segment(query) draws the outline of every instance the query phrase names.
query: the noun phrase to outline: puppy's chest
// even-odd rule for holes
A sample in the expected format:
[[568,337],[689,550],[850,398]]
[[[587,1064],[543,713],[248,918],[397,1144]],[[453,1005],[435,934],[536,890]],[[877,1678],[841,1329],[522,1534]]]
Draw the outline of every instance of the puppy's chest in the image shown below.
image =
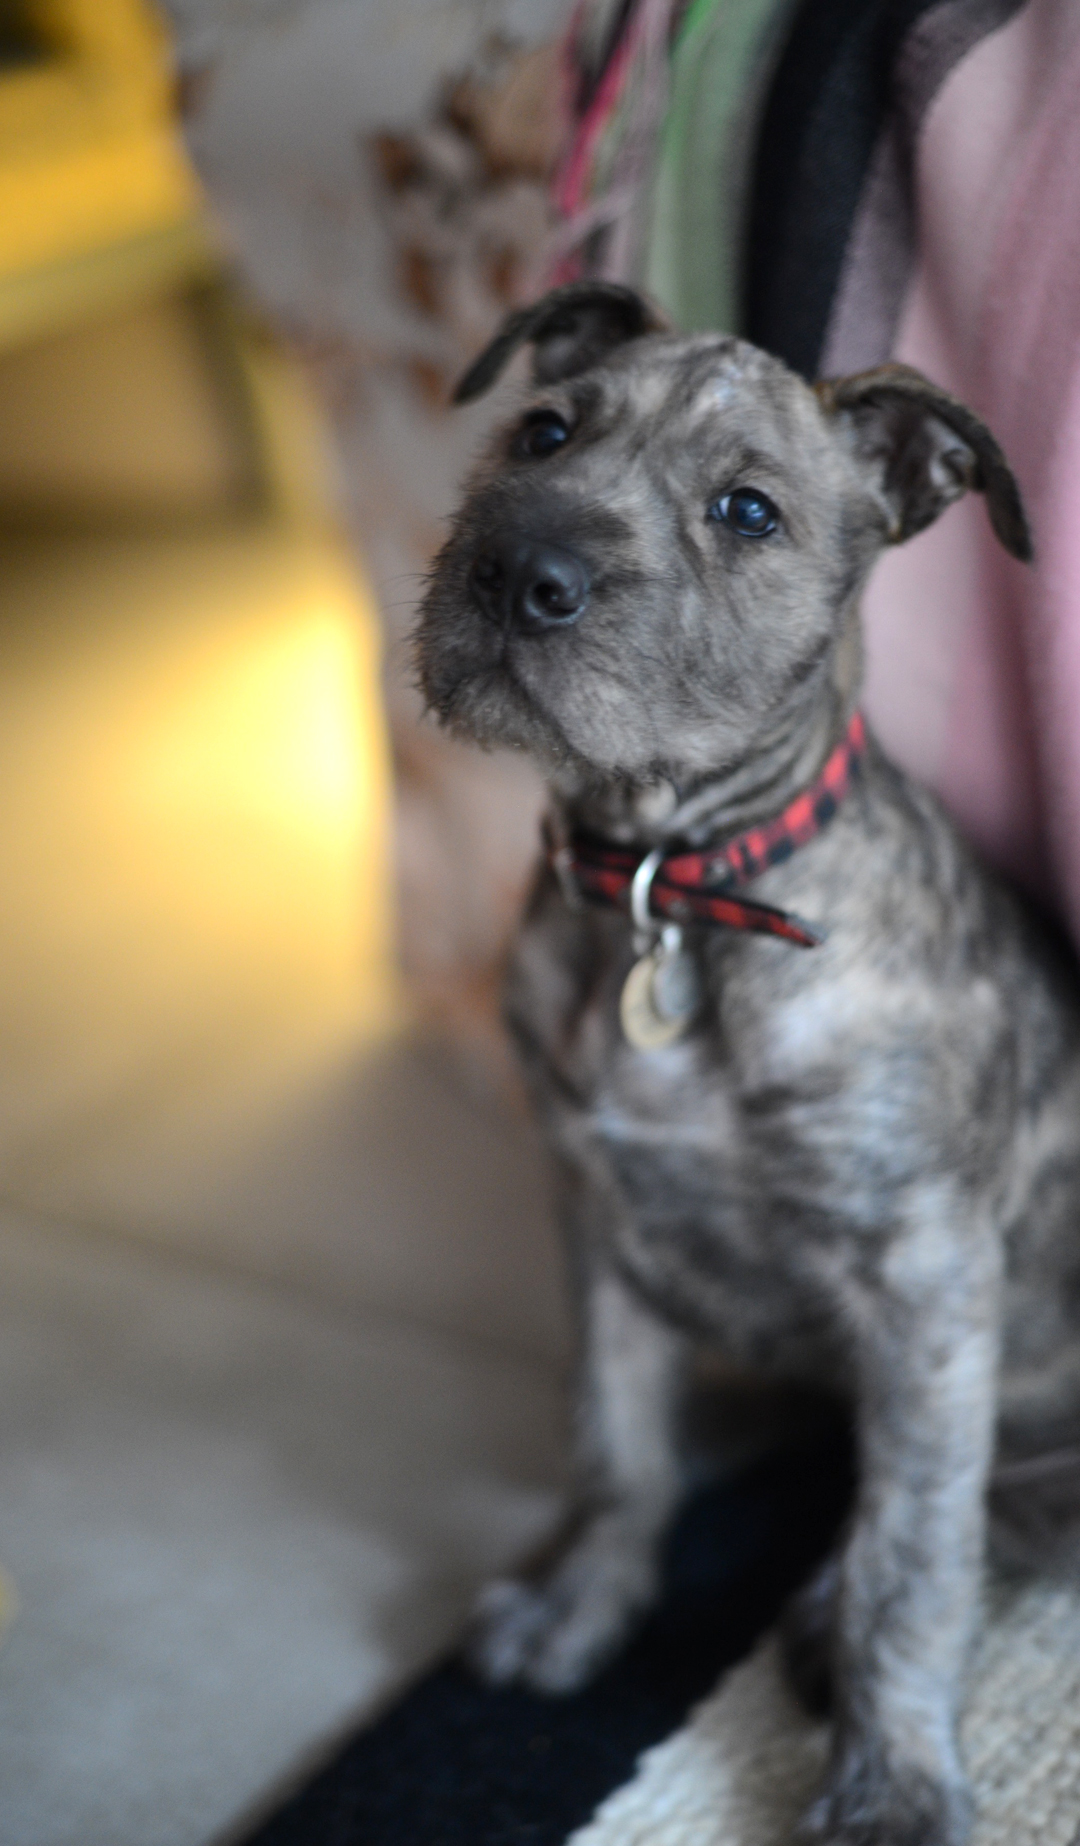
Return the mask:
[[659,1310],[714,1337],[750,1364],[821,1373],[820,1354],[828,1342],[828,1254],[819,1247],[812,1213],[804,1228],[793,1222],[792,1193],[807,1180],[806,1150],[795,1126],[773,1121],[764,1147],[746,1121],[743,1063],[725,1039],[714,994],[687,1037],[664,1049],[642,1051],[628,1045],[619,1026],[618,1001],[629,958],[608,955],[595,971],[541,968],[546,958],[535,943],[518,972],[512,1011],[549,1135],[606,1206],[603,1228],[621,1265]]
[[779,1136],[767,1162],[747,1131],[730,1077],[710,1059],[703,1043],[691,1040],[661,1053],[629,1054],[615,1065],[589,1108],[564,1113],[561,1132],[610,1204],[604,1224],[620,1264],[658,1309],[720,1342],[747,1365],[818,1375],[829,1341],[834,1306],[829,1250],[820,1245],[812,1215],[791,1206],[792,1184],[801,1164],[795,1145]]

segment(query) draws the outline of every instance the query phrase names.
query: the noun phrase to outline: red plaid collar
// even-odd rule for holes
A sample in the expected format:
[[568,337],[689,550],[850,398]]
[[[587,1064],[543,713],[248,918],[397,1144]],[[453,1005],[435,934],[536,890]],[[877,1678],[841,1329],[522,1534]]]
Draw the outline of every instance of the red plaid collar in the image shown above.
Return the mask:
[[[822,933],[789,912],[734,896],[734,891],[774,865],[782,863],[829,824],[858,774],[866,750],[866,728],[858,711],[812,785],[794,798],[774,820],[741,832],[720,846],[694,851],[676,851],[659,859],[648,889],[649,911],[659,919],[681,923],[701,922],[776,935],[806,948],[819,945]],[[548,848],[551,862],[568,894],[610,907],[627,908],[632,881],[647,855],[583,831],[575,831],[565,846]]]

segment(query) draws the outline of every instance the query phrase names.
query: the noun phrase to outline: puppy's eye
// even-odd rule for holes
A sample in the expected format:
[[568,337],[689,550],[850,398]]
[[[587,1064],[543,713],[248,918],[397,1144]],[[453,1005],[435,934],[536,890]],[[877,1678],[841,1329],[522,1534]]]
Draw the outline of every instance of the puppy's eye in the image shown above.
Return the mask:
[[755,538],[766,536],[777,528],[780,519],[779,508],[760,490],[743,487],[723,496],[708,509],[707,518],[725,523],[740,536]]
[[570,432],[565,420],[557,412],[550,410],[541,410],[530,414],[514,442],[514,453],[520,457],[544,458],[553,453],[568,440]]

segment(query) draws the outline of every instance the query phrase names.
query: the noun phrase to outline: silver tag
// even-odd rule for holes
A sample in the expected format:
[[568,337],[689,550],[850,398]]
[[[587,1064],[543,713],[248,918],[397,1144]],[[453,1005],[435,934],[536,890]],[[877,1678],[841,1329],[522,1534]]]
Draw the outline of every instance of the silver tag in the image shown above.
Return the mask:
[[668,926],[657,944],[634,964],[625,980],[620,999],[620,1020],[626,1040],[637,1049],[659,1049],[677,1042],[686,1032],[701,1004],[702,992],[700,976],[696,962],[683,946],[681,932],[677,926]]

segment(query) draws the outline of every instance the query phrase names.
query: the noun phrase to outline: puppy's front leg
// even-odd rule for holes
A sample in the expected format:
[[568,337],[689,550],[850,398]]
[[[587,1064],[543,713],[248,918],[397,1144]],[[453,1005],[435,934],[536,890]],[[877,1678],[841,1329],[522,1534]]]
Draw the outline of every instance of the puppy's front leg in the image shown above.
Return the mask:
[[613,1655],[656,1593],[659,1546],[678,1500],[681,1482],[675,1442],[675,1422],[686,1351],[685,1340],[646,1310],[614,1271],[601,1259],[585,1264],[581,1363],[575,1413],[576,1499],[553,1562],[533,1580],[489,1583],[479,1600],[472,1658],[485,1677],[498,1684],[518,1680],[544,1692],[565,1693],[579,1688]]
[[931,1228],[890,1252],[876,1299],[868,1300],[860,1336],[860,1484],[855,1520],[841,1566],[833,1674],[835,1726],[831,1766],[825,1790],[804,1821],[803,1838],[824,1846],[959,1846],[970,1830],[970,1799],[956,1744],[956,1714],[960,1683],[978,1595],[984,1524],[984,1494],[992,1442],[997,1345],[996,1288],[989,1258],[981,1281],[966,1274],[972,1252],[958,1249],[944,1225],[936,1251]]

